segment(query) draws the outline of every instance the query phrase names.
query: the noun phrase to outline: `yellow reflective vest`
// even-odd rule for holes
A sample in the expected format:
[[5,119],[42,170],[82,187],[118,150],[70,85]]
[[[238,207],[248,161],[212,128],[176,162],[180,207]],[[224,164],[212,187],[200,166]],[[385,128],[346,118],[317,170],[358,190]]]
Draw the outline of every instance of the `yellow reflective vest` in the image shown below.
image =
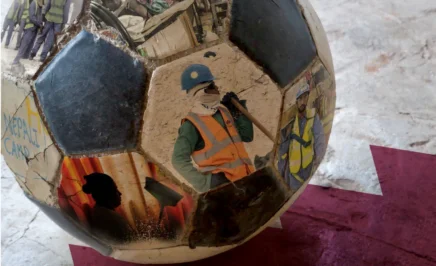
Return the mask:
[[64,8],[66,1],[67,0],[51,0],[51,3],[50,8],[45,17],[47,21],[52,22],[59,24],[63,23],[64,13]]
[[12,5],[9,9],[7,14],[7,18],[16,22],[18,19],[18,15],[20,7],[16,7],[16,3],[15,0],[12,4]]
[[[312,130],[316,113],[315,109],[306,109],[306,124],[302,136],[300,136],[299,119],[298,114],[296,117],[291,134],[292,134],[292,139],[290,143],[289,152],[289,164],[290,172],[298,179],[297,173],[303,168],[304,169],[308,167],[313,160],[314,154],[314,138]],[[299,180],[302,182],[304,180]]]
[[[31,28],[35,26],[30,20],[30,16],[29,12],[30,6],[30,0],[24,0],[23,12],[21,20],[25,20],[25,25],[24,29],[26,29]],[[36,9],[35,10],[36,12]]]
[[185,119],[189,120],[197,129],[205,143],[205,148],[194,152],[191,156],[194,161],[198,166],[200,172],[207,173],[224,173],[227,179],[233,182],[243,178],[253,173],[255,169],[251,161],[240,137],[234,121],[228,109],[220,106],[218,109],[226,125],[224,129],[212,116],[203,116],[193,113],[189,113]]

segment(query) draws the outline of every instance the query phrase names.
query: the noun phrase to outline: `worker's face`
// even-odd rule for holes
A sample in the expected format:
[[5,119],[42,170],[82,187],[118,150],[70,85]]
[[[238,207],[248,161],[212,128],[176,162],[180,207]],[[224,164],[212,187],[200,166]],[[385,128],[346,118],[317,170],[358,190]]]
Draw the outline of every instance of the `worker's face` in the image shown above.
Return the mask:
[[309,97],[309,93],[307,92],[306,92],[297,99],[297,104],[298,110],[300,113],[305,112]]
[[209,86],[204,89],[205,93],[208,94],[220,94],[219,91],[218,87],[216,86],[214,82],[212,82]]
[[121,193],[118,189],[115,183],[113,181],[111,182],[106,182],[101,184],[97,189],[92,192],[92,196],[98,205],[112,210],[116,208],[121,205]]

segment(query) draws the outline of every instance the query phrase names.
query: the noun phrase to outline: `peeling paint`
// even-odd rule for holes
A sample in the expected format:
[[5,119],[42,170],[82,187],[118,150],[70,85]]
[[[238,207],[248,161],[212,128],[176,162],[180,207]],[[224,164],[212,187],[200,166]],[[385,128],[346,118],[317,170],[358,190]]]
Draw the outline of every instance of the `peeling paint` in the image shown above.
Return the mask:
[[35,156],[35,160],[30,161],[29,166],[26,177],[26,182],[27,186],[32,192],[34,198],[47,204],[54,207],[56,200],[56,189],[55,185],[56,179],[60,179],[56,174],[57,169],[59,166],[59,161],[61,157],[59,153],[54,145],[50,145],[50,146],[44,154],[42,152]]
[[[13,84],[9,79],[2,78],[2,140],[1,151],[8,165],[15,175],[17,181],[23,189],[23,190],[39,200],[45,201],[52,193],[51,187],[47,181],[51,182],[52,177],[48,177],[48,164],[57,162],[49,162],[52,158],[53,152],[50,152],[48,158],[46,158],[46,151],[50,146],[57,153],[57,151],[47,131],[36,107],[31,89],[29,84],[18,82]],[[47,163],[45,166],[38,166],[36,172],[30,171],[35,165]]]

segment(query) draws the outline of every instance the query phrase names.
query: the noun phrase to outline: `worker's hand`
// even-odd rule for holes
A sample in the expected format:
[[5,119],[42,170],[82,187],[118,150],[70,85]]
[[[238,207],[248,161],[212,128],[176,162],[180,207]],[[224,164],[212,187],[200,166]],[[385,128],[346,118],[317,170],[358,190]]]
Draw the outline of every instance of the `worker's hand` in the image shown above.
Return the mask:
[[225,94],[221,102],[223,105],[228,106],[226,105],[231,104],[231,99],[233,98],[239,102],[240,101],[237,95],[233,92],[229,92]]
[[229,92],[227,93],[226,93],[221,102],[221,104],[222,104],[228,109],[235,120],[239,117],[241,113],[240,112],[233,104],[231,101],[232,98],[238,101],[239,103],[244,104],[245,104],[244,101],[240,100],[237,95],[233,92]]

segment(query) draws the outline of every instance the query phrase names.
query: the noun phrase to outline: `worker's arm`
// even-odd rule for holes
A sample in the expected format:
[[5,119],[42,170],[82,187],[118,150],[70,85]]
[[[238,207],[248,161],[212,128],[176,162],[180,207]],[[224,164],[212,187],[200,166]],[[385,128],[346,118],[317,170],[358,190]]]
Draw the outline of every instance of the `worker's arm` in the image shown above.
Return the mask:
[[18,22],[19,22],[19,15],[18,17],[19,13],[20,4],[18,0],[15,0],[13,3],[13,8],[14,14],[18,14],[17,15],[16,17],[13,17],[15,24]]
[[51,7],[51,0],[47,0],[47,1],[43,7],[42,11],[42,15],[45,16],[50,9]]
[[[242,141],[245,142],[249,142],[253,141],[254,135],[253,127],[253,123],[244,115],[241,113],[235,120],[235,124]],[[240,100],[239,103],[246,109],[247,109],[246,104],[246,100]]]
[[30,4],[29,9],[29,18],[30,22],[34,24],[36,26],[41,27],[41,21],[38,19],[36,9],[36,1],[34,1]]
[[313,130],[314,137],[315,141],[314,145],[315,153],[315,163],[316,165],[320,163],[322,158],[323,158],[326,148],[325,138],[324,134],[324,130],[321,122],[318,115],[316,115],[314,119]]
[[280,140],[278,150],[278,169],[282,177],[286,176],[287,171],[289,171],[289,159],[288,157],[290,146],[292,139],[291,135],[293,126],[296,119],[292,119],[287,125],[280,130]]
[[64,24],[68,23],[69,12],[71,3],[71,0],[66,0],[64,7],[63,18],[63,24],[66,25]]
[[196,190],[200,192],[204,192],[209,190],[211,185],[211,174],[204,174],[199,172],[193,165],[191,161],[191,155],[195,150],[196,145],[198,140],[199,140],[200,136],[194,125],[190,121],[185,121],[182,125],[179,130],[179,135],[174,146],[174,151],[172,157],[172,165]]

